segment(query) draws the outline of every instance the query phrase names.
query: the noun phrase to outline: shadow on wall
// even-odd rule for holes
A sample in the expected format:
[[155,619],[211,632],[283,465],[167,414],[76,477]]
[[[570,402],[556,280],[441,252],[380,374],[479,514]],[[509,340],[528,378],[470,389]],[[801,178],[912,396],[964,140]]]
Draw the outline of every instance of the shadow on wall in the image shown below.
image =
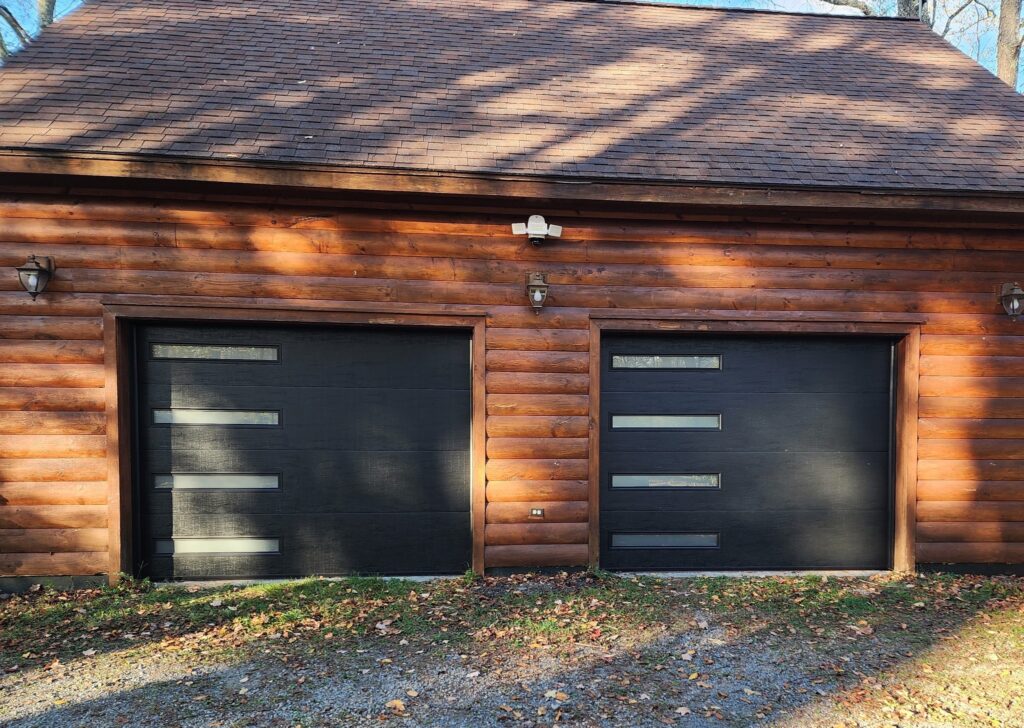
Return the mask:
[[[927,497],[919,503],[919,543],[924,544],[922,562],[942,560],[970,570],[973,565],[983,571],[1022,573],[1020,564],[1024,557],[1024,452],[1020,445],[1024,432],[1024,367],[1024,358],[1007,354],[1020,354],[1015,336],[981,336],[970,344],[972,350],[959,358],[934,358],[937,376],[929,394],[943,397],[952,410],[928,423],[932,438],[922,459],[920,491]],[[966,354],[980,355],[969,359]],[[927,558],[934,553],[940,558]]]

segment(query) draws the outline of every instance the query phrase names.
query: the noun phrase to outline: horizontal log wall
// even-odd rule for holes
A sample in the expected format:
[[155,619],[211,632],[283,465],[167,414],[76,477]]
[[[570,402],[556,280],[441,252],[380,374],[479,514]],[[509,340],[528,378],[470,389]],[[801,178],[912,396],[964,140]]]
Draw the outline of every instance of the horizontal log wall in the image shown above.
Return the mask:
[[[1024,328],[1002,315],[996,296],[1001,282],[1024,278],[1024,235],[1017,230],[967,225],[748,222],[583,215],[525,208],[514,215],[437,210],[433,212],[274,207],[240,204],[8,195],[0,203],[0,306],[0,574],[87,574],[107,570],[103,303],[202,303],[264,308],[276,302],[313,308],[356,307],[486,313],[486,564],[493,567],[580,565],[588,561],[589,323],[593,315],[656,317],[682,310],[740,319],[778,314],[805,320],[876,320],[908,313],[922,316],[917,549],[919,561],[1024,562]],[[60,269],[49,290],[35,302],[21,291],[11,268],[31,254],[54,256]],[[510,235],[509,224],[530,212],[546,212],[565,227],[565,238],[537,247]],[[531,271],[543,271],[552,285],[547,307],[537,316],[525,305],[524,280]],[[544,519],[530,517],[532,508],[544,508]]]

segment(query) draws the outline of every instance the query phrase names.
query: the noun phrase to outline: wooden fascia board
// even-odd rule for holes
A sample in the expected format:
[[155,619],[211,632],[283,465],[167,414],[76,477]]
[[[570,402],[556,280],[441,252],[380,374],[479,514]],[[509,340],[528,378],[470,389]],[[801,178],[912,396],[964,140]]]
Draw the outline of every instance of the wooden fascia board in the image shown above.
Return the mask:
[[273,164],[239,160],[178,159],[105,154],[72,154],[23,150],[0,150],[0,177],[12,175],[53,175],[91,178],[156,180],[375,193],[416,194],[487,198],[692,206],[726,208],[883,210],[893,212],[937,212],[1024,215],[1024,195],[928,192],[896,190],[856,190],[823,188],[737,187],[688,184],[506,176],[502,175]]

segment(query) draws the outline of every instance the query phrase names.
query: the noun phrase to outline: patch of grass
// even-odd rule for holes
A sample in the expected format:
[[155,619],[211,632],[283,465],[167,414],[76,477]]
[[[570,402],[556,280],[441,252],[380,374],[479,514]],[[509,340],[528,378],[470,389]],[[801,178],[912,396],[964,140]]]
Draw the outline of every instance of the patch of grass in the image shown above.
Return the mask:
[[731,614],[741,610],[771,625],[780,625],[800,630],[843,630],[853,624],[861,628],[903,630],[913,639],[915,630],[921,630],[926,639],[930,639],[933,628],[945,621],[962,619],[964,614],[981,610],[995,601],[1024,595],[1021,580],[1010,577],[984,577],[944,574],[912,576],[888,574],[869,578],[842,578],[815,576],[760,579],[700,579],[693,582],[695,590],[700,596],[698,604],[720,614]]
[[1022,596],[1021,579],[932,575],[921,577],[882,576],[865,580],[815,577],[658,579],[650,577],[623,577],[597,570],[583,574],[466,578],[419,582],[362,577],[337,580],[315,579],[210,588],[171,586],[155,588],[150,583],[128,580],[117,587],[65,593],[45,591],[0,600],[0,668],[52,661],[85,652],[148,647],[210,653],[293,645],[298,649],[317,649],[340,640],[408,640],[426,644],[450,644],[475,640],[513,649],[523,645],[604,642],[625,633],[637,634],[671,625],[687,628],[699,609],[730,624],[780,626],[795,630],[845,630],[851,627],[904,630],[912,640],[916,628],[927,638],[936,624],[984,609],[991,603]]

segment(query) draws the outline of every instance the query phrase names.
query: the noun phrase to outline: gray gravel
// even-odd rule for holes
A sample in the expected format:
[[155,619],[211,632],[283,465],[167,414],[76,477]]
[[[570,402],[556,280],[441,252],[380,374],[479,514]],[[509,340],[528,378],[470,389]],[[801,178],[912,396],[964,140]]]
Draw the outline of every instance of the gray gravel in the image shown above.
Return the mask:
[[[237,664],[205,664],[195,668],[173,653],[105,652],[49,671],[36,670],[6,676],[0,684],[0,719],[20,728],[87,726],[275,726],[380,725],[382,720],[412,726],[581,725],[622,726],[671,725],[704,726],[768,724],[817,725],[813,717],[798,719],[792,710],[821,699],[827,692],[818,681],[822,654],[781,636],[767,634],[734,642],[726,629],[712,625],[707,628],[664,634],[644,644],[624,646],[611,652],[582,649],[572,657],[557,657],[541,649],[525,659],[491,655],[477,646],[469,656],[449,649],[423,650],[397,644],[377,644],[366,650],[347,648],[309,658],[282,659],[269,653]],[[388,702],[401,699],[404,709]]]

